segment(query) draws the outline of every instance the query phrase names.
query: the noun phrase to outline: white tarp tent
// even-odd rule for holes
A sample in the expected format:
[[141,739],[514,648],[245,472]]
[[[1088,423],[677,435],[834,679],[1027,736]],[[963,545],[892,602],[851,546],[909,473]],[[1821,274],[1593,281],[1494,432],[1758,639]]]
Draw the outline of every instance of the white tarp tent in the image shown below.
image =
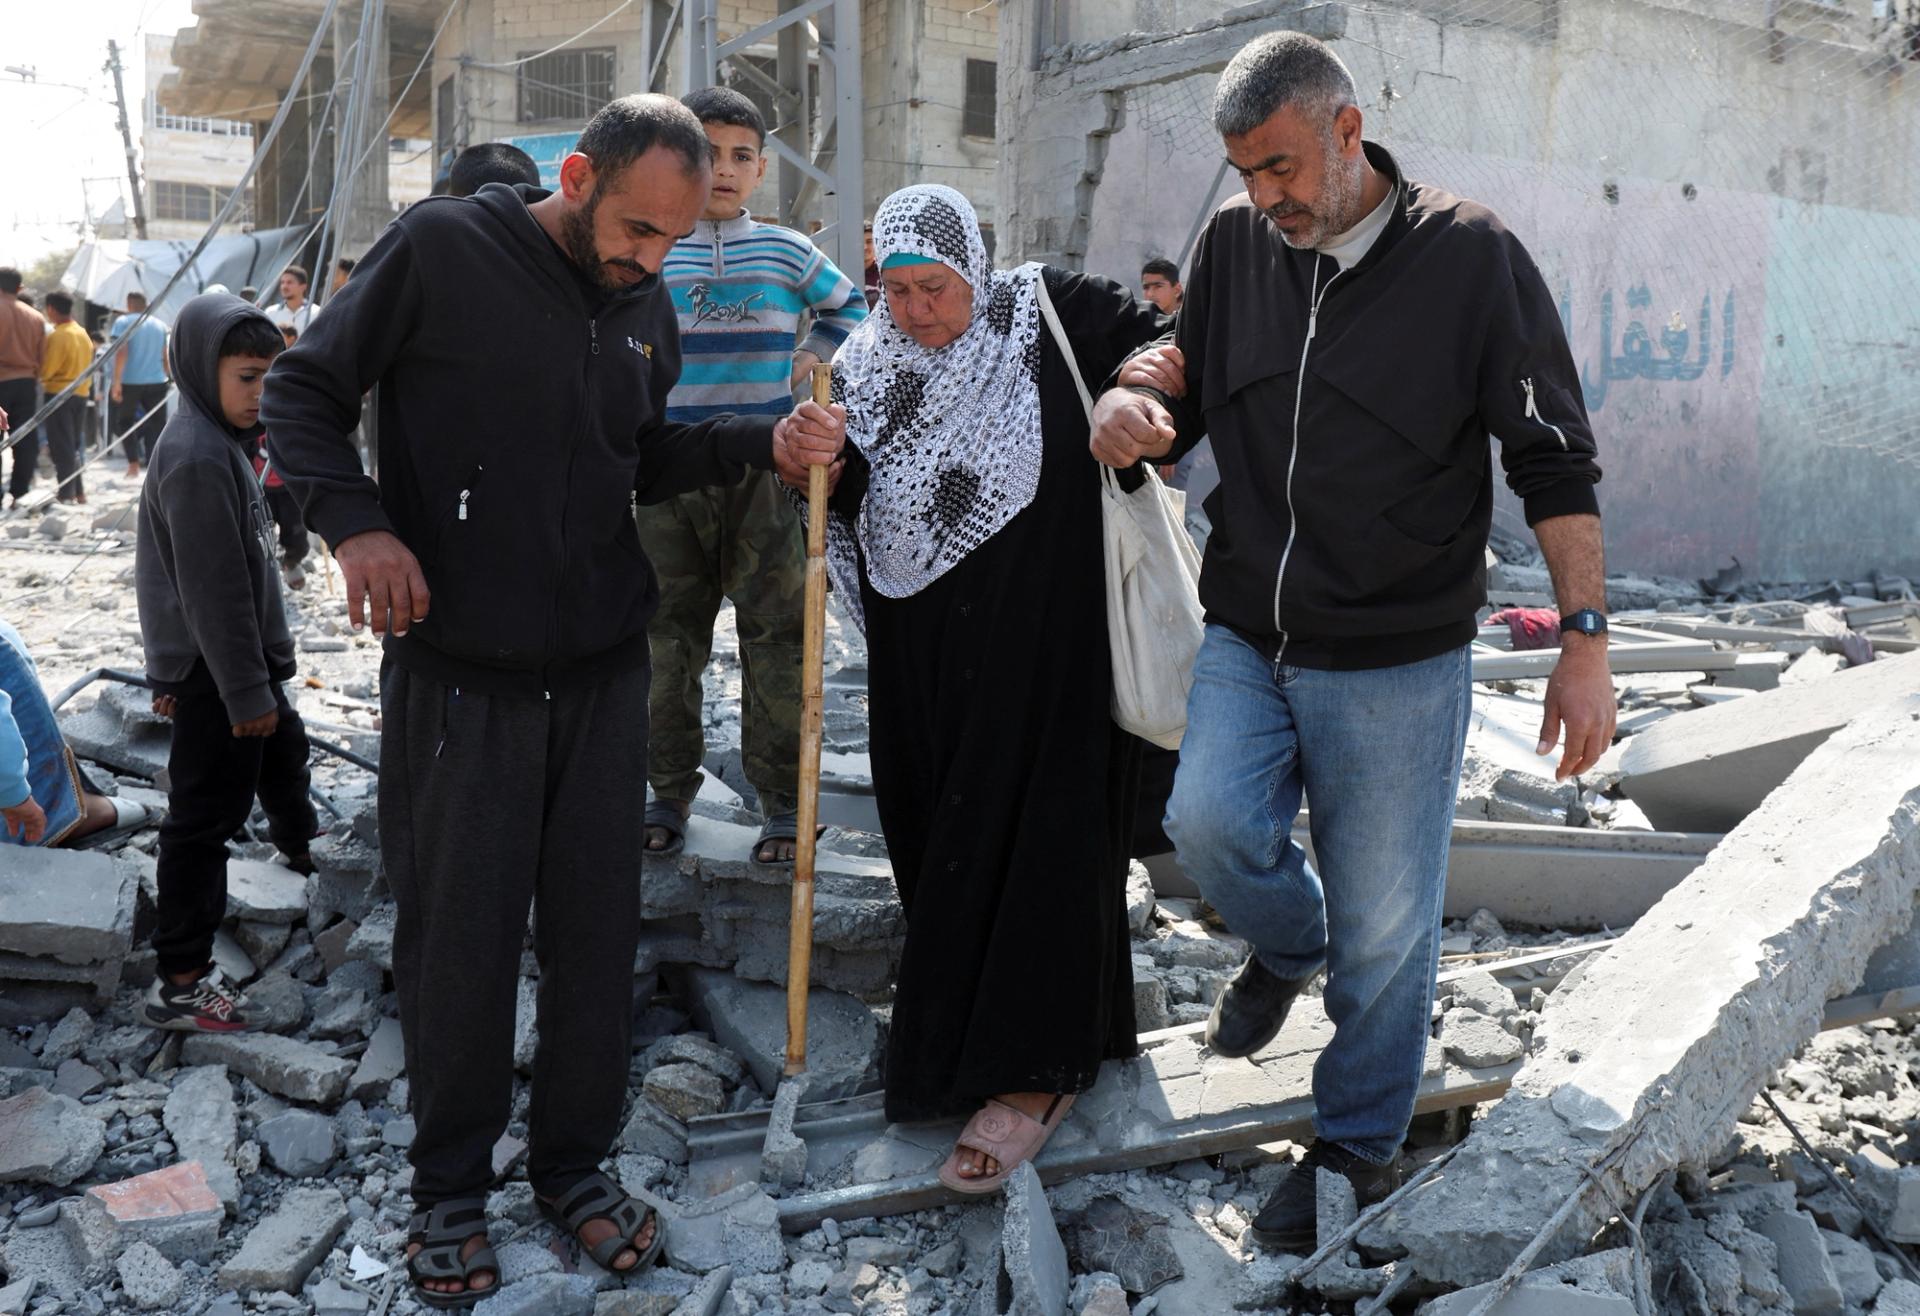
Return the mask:
[[[124,307],[127,292],[140,291],[153,300],[193,251],[195,242],[182,240],[96,240],[81,245],[61,279],[61,286],[87,301],[111,307]],[[169,307],[176,307],[216,282],[237,293],[243,287],[272,288],[305,230],[294,227],[215,237],[162,304],[155,305],[157,315],[170,319]]]

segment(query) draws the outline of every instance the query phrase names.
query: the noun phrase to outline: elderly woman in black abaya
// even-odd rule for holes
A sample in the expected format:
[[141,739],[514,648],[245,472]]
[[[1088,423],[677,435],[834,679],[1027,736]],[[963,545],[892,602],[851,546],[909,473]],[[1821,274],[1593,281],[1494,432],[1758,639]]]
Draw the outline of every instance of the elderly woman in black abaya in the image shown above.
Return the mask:
[[884,297],[837,355],[833,397],[848,408],[848,463],[834,494],[829,563],[837,588],[862,616],[869,647],[871,750],[879,810],[908,924],[886,1060],[886,1111],[897,1122],[972,1116],[940,1177],[960,1193],[989,1193],[1039,1149],[1106,1060],[1134,1055],[1133,993],[1124,894],[1139,745],[1111,722],[1099,471],[1088,450],[1088,420],[1072,370],[1042,312],[1051,301],[1083,378],[1096,388],[1129,352],[1162,334],[1166,322],[1114,282],[1034,264],[993,272],[970,204],[951,188],[918,185],[893,194],[879,209],[873,231]]

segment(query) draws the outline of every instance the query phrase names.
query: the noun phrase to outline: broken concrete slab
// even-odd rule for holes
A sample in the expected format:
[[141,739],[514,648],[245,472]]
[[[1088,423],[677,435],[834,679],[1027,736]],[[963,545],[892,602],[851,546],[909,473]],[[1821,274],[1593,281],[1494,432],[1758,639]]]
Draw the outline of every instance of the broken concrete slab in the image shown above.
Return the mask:
[[349,1080],[348,1093],[352,1098],[364,1100],[384,1095],[387,1086],[404,1072],[404,1045],[400,1021],[393,1017],[384,1017],[377,1025]]
[[686,1063],[670,1063],[656,1066],[645,1075],[642,1086],[643,1092],[665,1111],[683,1122],[701,1116],[718,1114],[724,1105],[724,1090],[720,1079],[700,1066]]
[[131,871],[103,853],[59,849],[10,847],[0,871],[0,951],[77,966],[120,962],[128,952],[132,939],[135,885]]
[[591,1316],[595,1309],[594,1282],[586,1276],[548,1273],[532,1276],[504,1286],[499,1291],[480,1301],[472,1308],[473,1316]]
[[758,1184],[748,1183],[709,1199],[683,1203],[665,1210],[667,1257],[679,1268],[705,1274],[730,1265],[746,1273],[771,1273],[785,1269],[787,1261],[777,1206]]
[[260,1122],[256,1134],[266,1160],[275,1168],[292,1178],[310,1178],[322,1175],[332,1163],[339,1149],[337,1134],[332,1121],[318,1112],[301,1109],[289,1109]]
[[[1634,1316],[1636,1310],[1632,1297],[1592,1273],[1592,1268],[1555,1267],[1525,1275],[1507,1295],[1489,1309],[1487,1316]],[[1418,1307],[1417,1316],[1468,1316],[1492,1293],[1492,1283],[1451,1292]]]
[[1544,1256],[1549,1262],[1589,1236],[1611,1208],[1588,1188],[1588,1169],[1619,1152],[1602,1177],[1619,1200],[1631,1200],[1674,1163],[1708,1161],[1765,1078],[1820,1028],[1824,1003],[1859,982],[1874,949],[1908,926],[1920,881],[1920,696],[1873,708],[1820,747],[1678,887],[1546,1003],[1530,1058],[1495,1111],[1479,1122],[1442,1179],[1421,1189],[1393,1213],[1392,1229],[1422,1275],[1443,1283],[1476,1284],[1497,1275],[1570,1197],[1580,1203]]
[[[721,970],[687,969],[688,997],[694,1017],[719,1044],[742,1059],[763,1091],[775,1092],[785,1064],[787,1034],[785,989],[759,982],[745,981]],[[812,1097],[823,1101],[859,1091],[873,1066],[880,1035],[872,1010],[858,999],[836,992],[817,989],[809,993],[807,1069]]]
[[1920,1243],[1920,1167],[1900,1165],[1879,1148],[1870,1145],[1849,1160],[1856,1191],[1873,1208],[1876,1223],[1890,1241],[1907,1244]]
[[184,1064],[223,1065],[274,1094],[318,1105],[332,1105],[341,1099],[356,1065],[315,1046],[273,1034],[258,1033],[229,1035],[193,1034],[186,1039],[181,1052]]
[[1672,719],[1631,738],[1617,753],[1622,789],[1662,830],[1727,831],[1739,823],[1817,747],[1865,710],[1895,698],[1920,692],[1920,653],[1885,659],[1808,684],[1789,686]]
[[326,1255],[338,1234],[348,1225],[349,1215],[343,1198],[337,1190],[296,1187],[287,1192],[273,1212],[249,1231],[238,1252],[219,1271],[219,1283],[242,1292],[273,1290],[297,1295],[310,1273]]
[[808,1156],[806,1143],[794,1134],[793,1127],[798,1105],[810,1086],[805,1073],[780,1080],[769,1115],[767,1133],[761,1156],[761,1181],[787,1188],[799,1187],[804,1181]]
[[1002,1262],[1011,1285],[1013,1302],[1008,1310],[1021,1316],[1064,1316],[1071,1279],[1066,1250],[1055,1223],[1039,1176],[1030,1163],[1022,1163],[1005,1182],[1006,1206],[1001,1242]]
[[118,682],[103,683],[95,703],[84,709],[62,712],[57,716],[62,735],[76,755],[123,774],[154,781],[165,771],[171,747],[171,723],[151,712],[152,695],[144,689]]
[[0,1183],[28,1181],[64,1187],[85,1175],[97,1161],[105,1146],[105,1125],[76,1100],[39,1087],[29,1087],[19,1094],[0,1102]]
[[1777,1251],[1777,1275],[1789,1296],[1796,1316],[1836,1316],[1844,1307],[1844,1295],[1834,1272],[1819,1228],[1811,1216],[1799,1211],[1781,1211],[1764,1216],[1754,1226],[1756,1231],[1773,1242]]
[[173,1263],[147,1243],[137,1243],[125,1250],[115,1264],[124,1294],[136,1308],[145,1311],[171,1309],[180,1299],[185,1289],[185,1280]]
[[192,1067],[178,1073],[162,1113],[164,1127],[182,1159],[201,1163],[214,1192],[229,1207],[238,1202],[239,1185],[232,1161],[238,1138],[237,1111],[225,1066]]
[[[115,1183],[91,1187],[74,1205],[109,1221],[121,1247],[143,1241],[173,1261],[203,1261],[215,1251],[226,1214],[200,1161],[186,1161]],[[85,1215],[76,1218],[76,1224],[86,1225]]]
[[1448,1009],[1442,1019],[1439,1040],[1448,1058],[1469,1069],[1501,1065],[1520,1059],[1525,1050],[1523,1043],[1496,1019],[1469,1008]]
[[229,917],[277,925],[293,924],[307,916],[307,877],[281,865],[259,860],[230,859],[227,868],[228,898],[227,912]]

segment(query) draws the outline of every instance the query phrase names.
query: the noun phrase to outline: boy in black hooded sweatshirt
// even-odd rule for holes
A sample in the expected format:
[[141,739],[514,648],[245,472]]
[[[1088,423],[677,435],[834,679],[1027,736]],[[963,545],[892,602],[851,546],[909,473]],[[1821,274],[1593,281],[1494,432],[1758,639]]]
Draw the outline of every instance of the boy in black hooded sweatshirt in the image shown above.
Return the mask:
[[258,416],[265,374],[283,345],[281,333],[263,313],[230,294],[207,294],[191,300],[178,317],[169,348],[181,402],[151,452],[136,545],[136,586],[148,675],[155,691],[154,710],[173,719],[168,819],[160,827],[158,925],[153,937],[160,973],[141,1006],[143,1019],[156,1028],[237,1033],[262,1026],[243,995],[211,961],[212,943],[226,908],[227,839],[243,828],[258,794],[274,841],[296,871],[311,872],[308,846],[318,823],[308,798],[308,741],[281,685],[296,672],[273,547],[273,523],[251,461],[260,433]]

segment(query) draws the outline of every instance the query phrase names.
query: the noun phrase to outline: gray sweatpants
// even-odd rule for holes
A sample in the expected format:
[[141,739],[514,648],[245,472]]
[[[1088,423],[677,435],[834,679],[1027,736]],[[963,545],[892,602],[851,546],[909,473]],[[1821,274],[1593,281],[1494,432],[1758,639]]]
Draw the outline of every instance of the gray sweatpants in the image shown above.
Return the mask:
[[410,1151],[416,1205],[485,1192],[491,1180],[491,1151],[510,1118],[517,980],[530,903],[539,965],[538,1034],[530,1114],[529,1181],[545,1197],[563,1192],[600,1165],[617,1134],[630,1068],[634,960],[638,939],[649,673],[645,667],[543,700],[477,694],[422,678],[388,661],[383,668],[382,769],[379,786],[381,848],[397,907],[394,968],[417,1134]]

